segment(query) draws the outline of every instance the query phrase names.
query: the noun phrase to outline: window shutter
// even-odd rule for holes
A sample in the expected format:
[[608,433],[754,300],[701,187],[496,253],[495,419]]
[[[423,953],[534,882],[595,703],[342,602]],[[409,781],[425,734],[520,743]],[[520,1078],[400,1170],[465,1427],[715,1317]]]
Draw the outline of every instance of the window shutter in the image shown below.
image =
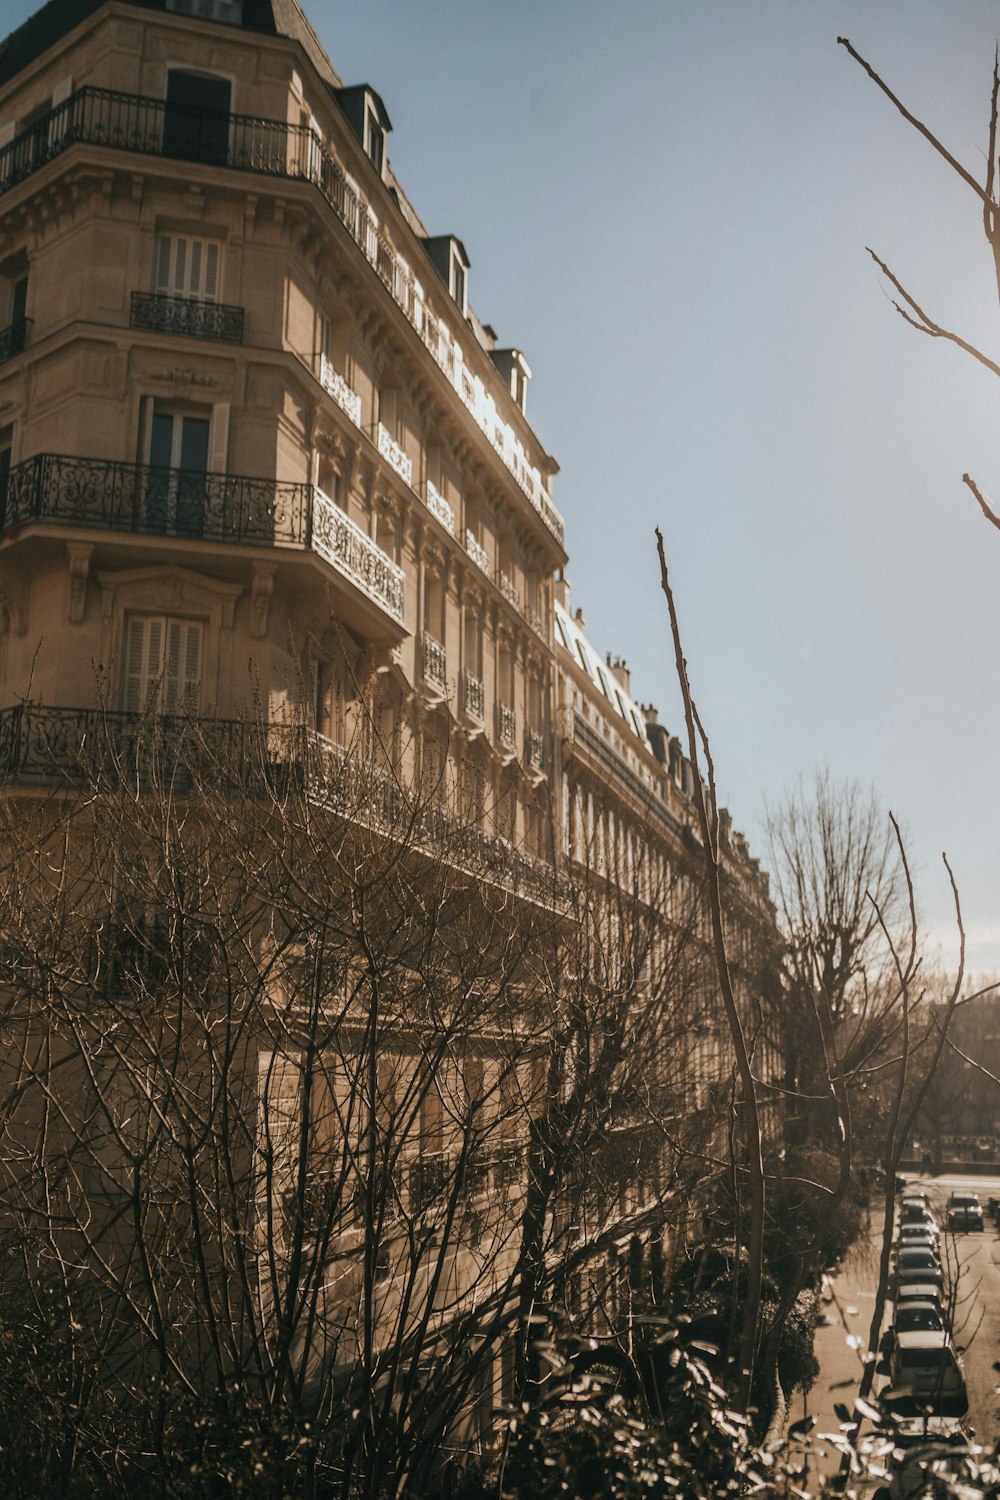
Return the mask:
[[197,708],[199,693],[201,669],[202,628],[199,622],[168,619],[166,623],[166,648],[163,677],[163,709],[168,713]]
[[126,621],[125,638],[124,705],[125,711],[139,713],[146,709],[150,693],[159,677],[161,666],[163,619],[158,617],[129,616]]
[[188,236],[163,234],[157,238],[155,278],[155,292],[163,294],[212,301],[218,301],[221,277],[222,246],[219,241],[196,238]]
[[228,443],[230,416],[230,403],[218,403],[213,405],[210,428],[208,466],[209,472],[218,473],[226,473],[228,454]]

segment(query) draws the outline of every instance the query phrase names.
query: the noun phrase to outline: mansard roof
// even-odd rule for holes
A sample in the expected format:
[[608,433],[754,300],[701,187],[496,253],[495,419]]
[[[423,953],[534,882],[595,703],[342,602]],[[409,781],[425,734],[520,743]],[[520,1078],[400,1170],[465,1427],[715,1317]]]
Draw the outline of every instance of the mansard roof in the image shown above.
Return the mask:
[[[0,43],[0,84],[9,81],[80,24],[108,4],[110,0],[49,0],[46,4]],[[285,37],[300,44],[324,80],[336,87],[340,81],[297,0],[241,0],[238,19],[232,22],[214,22],[252,33]],[[189,18],[197,11],[197,5],[157,0],[116,0],[119,4]]]

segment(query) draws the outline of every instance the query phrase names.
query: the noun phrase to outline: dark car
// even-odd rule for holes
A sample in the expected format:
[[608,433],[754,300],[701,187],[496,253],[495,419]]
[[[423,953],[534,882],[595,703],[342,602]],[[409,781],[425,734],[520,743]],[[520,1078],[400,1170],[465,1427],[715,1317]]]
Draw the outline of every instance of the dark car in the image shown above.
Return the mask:
[[948,1199],[947,1212],[947,1227],[955,1231],[965,1231],[982,1230],[984,1226],[983,1210],[977,1195],[969,1193],[952,1193]]

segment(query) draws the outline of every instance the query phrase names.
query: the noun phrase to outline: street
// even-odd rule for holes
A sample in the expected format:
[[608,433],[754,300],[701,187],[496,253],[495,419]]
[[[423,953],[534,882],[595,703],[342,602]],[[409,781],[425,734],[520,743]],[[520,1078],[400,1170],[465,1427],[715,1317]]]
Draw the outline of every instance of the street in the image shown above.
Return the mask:
[[[964,1362],[969,1401],[969,1421],[975,1431],[975,1441],[990,1450],[1000,1431],[997,1389],[1000,1379],[992,1364],[1000,1355],[1000,1241],[989,1219],[983,1232],[943,1236],[942,1259],[957,1281],[953,1327],[955,1344],[965,1346]],[[853,1248],[824,1298],[824,1320],[817,1331],[815,1348],[821,1371],[807,1397],[797,1396],[789,1419],[795,1420],[807,1413],[816,1417],[818,1434],[836,1433],[841,1425],[834,1404],[843,1403],[850,1407],[859,1382],[875,1298],[879,1248],[879,1219],[874,1213],[871,1235],[863,1236]],[[975,1191],[985,1207],[990,1196],[1000,1197],[1000,1175],[968,1177],[912,1175],[911,1180],[929,1193],[942,1228],[947,1198],[952,1191]],[[826,1473],[837,1467],[838,1454],[830,1447],[821,1466]],[[876,1378],[874,1395],[885,1381]]]

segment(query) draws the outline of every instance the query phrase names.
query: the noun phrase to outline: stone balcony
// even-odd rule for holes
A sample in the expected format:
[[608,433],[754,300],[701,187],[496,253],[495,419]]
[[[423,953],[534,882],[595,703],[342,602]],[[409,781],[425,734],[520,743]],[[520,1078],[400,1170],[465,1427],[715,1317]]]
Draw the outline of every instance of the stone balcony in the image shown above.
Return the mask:
[[355,425],[360,426],[362,408],[361,397],[351,388],[326,355],[322,354],[320,358],[320,382],[325,390],[337,403]]
[[265,478],[138,465],[41,453],[14,466],[8,476],[0,526],[5,541],[12,541],[21,529],[35,525],[174,538],[228,545],[300,549],[313,552],[344,576],[399,626],[404,622],[404,572],[316,485]]
[[387,428],[381,422],[377,424],[376,445],[379,453],[408,486],[412,486],[413,465],[412,460],[405,452],[402,447],[392,436]]
[[505,573],[501,571],[498,576],[498,587],[503,597],[514,608],[520,611],[521,599],[520,591],[512,579]]
[[469,557],[482,571],[489,573],[489,556],[487,550],[479,542],[472,531],[467,529],[465,536],[465,549]]
[[455,527],[455,518],[453,508],[430,481],[426,482],[426,501],[427,507],[449,534],[454,535]]

